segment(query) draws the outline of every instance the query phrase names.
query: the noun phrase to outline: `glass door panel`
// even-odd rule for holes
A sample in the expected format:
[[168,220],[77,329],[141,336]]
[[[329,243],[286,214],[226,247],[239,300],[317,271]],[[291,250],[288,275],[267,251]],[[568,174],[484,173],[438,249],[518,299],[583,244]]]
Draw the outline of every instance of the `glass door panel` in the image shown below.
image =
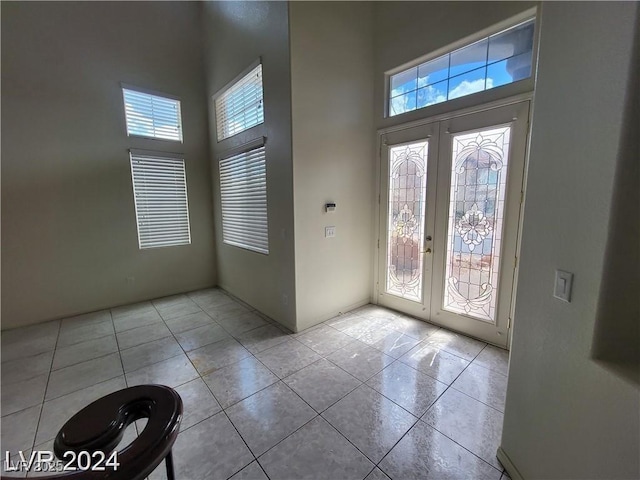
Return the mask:
[[507,346],[516,264],[516,253],[519,224],[529,102],[522,102],[443,120],[440,125],[441,135],[438,155],[437,208],[434,241],[430,319],[435,323],[500,346]]
[[451,183],[449,194],[449,212],[447,233],[445,283],[443,309],[465,315],[495,325],[502,237],[511,125],[498,128],[482,129],[452,136]]
[[379,272],[377,283],[378,303],[385,306],[419,317],[426,318],[429,312],[432,268],[430,251],[435,219],[436,182],[437,178],[438,123],[387,133],[384,137],[381,152],[380,199],[380,244],[378,260]]
[[386,292],[412,301],[423,302],[423,271],[422,250],[425,235],[424,228],[426,209],[427,164],[429,141],[425,140],[420,142],[390,147],[389,152],[389,177],[387,233]]

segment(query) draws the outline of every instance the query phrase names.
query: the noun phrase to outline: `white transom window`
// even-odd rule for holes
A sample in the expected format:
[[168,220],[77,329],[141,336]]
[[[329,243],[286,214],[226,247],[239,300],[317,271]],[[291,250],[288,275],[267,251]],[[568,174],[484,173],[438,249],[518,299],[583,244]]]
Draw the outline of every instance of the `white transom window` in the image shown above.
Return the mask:
[[264,122],[262,65],[258,64],[242,77],[220,93],[214,96],[217,136],[217,140],[221,141]]
[[529,78],[532,74],[535,19],[530,19],[474,42],[389,76],[388,105],[389,117],[423,108],[432,105],[512,83]]
[[127,132],[128,136],[137,136],[182,142],[181,104],[179,99],[144,92],[133,88],[122,86],[124,100]]

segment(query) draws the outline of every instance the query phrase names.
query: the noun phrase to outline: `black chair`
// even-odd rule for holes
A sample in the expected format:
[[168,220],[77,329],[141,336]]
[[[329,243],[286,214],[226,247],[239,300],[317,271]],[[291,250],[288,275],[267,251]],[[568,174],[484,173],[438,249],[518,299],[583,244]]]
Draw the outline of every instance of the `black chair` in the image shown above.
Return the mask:
[[[105,396],[87,406],[67,421],[58,434],[54,443],[54,452],[57,458],[65,462],[70,456],[65,457],[65,452],[74,452],[76,456],[82,452],[84,463],[74,463],[84,469],[42,477],[46,480],[143,480],[165,459],[168,480],[175,480],[171,449],[178,435],[183,412],[183,405],[180,396],[171,388],[161,385],[143,385],[124,389]],[[141,418],[148,418],[146,426],[140,435],[128,446],[118,453],[117,458],[119,466],[115,469],[101,462],[105,470],[87,469],[86,461],[90,458],[94,467],[96,462],[103,458],[102,454],[92,455],[96,452],[102,452],[107,459],[121,441],[125,430],[130,424]],[[11,478],[2,476],[2,480]]]

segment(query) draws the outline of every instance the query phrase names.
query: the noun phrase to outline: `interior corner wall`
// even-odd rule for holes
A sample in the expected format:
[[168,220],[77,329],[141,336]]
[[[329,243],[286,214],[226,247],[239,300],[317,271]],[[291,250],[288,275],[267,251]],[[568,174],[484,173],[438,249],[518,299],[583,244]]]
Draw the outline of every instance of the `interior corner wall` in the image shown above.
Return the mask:
[[[339,313],[369,302],[371,287],[373,188],[375,165],[373,115],[373,94],[372,5],[368,2],[291,2],[290,7],[293,156],[294,178],[297,331],[303,330]],[[335,238],[325,238],[325,226],[335,226]],[[335,212],[325,212],[325,203],[336,203]]]
[[[4,329],[209,286],[216,284],[207,139],[199,6],[188,2],[2,2],[2,325]],[[138,244],[128,148],[179,152],[185,155],[192,241],[192,245],[139,250]],[[120,82],[171,94],[181,98],[184,144],[127,137]]]
[[[638,26],[638,2],[547,2],[542,7],[538,74],[534,104],[519,279],[502,442],[502,449],[524,479],[639,478],[640,394],[637,383],[615,374],[591,357],[599,297],[605,286],[602,281],[607,261],[606,249],[616,170],[624,155],[633,155],[638,162],[637,152],[624,150],[632,143],[624,140],[626,102],[633,98],[627,89],[638,89],[637,83],[629,83],[635,32]],[[574,280],[571,304],[552,298],[555,269],[573,272]],[[637,205],[627,205],[629,214],[637,216]],[[637,269],[639,265],[631,263],[626,268]],[[619,328],[613,320],[608,328]]]
[[[293,182],[291,144],[291,102],[288,7],[286,2],[211,2],[202,3],[203,15],[207,102],[209,110],[211,161],[217,254],[218,282],[221,287],[292,330],[295,328],[294,232],[293,221]],[[239,146],[262,136],[266,137],[266,147],[269,254],[265,255],[223,243],[218,164],[221,156]],[[264,123],[220,142],[217,141],[212,96],[243,72],[259,58],[263,59]]]

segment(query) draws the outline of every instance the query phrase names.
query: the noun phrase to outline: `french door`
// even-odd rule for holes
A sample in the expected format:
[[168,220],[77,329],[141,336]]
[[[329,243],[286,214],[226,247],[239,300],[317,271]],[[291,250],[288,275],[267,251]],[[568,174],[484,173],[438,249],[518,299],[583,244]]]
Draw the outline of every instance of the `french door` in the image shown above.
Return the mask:
[[386,133],[382,136],[380,202],[379,271],[377,282],[378,303],[500,346],[507,346],[514,278],[528,117],[529,102],[521,102]]

